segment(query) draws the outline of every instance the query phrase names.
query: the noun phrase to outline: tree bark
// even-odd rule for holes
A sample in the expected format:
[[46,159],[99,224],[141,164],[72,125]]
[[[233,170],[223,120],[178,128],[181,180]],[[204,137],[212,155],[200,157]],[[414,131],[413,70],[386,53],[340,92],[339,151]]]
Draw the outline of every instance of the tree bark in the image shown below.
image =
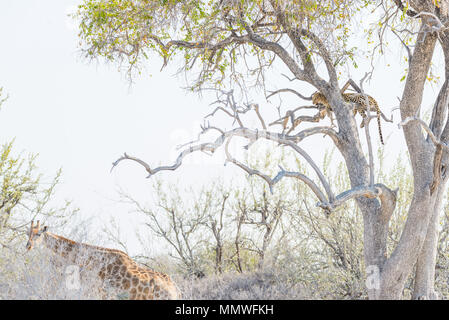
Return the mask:
[[[369,198],[364,195],[355,199],[362,213],[364,221],[364,258],[367,269],[374,270],[373,274],[377,280],[372,282],[368,289],[369,299],[401,299],[405,282],[417,262],[416,296],[423,294],[427,297],[433,295],[433,283],[436,245],[438,213],[441,207],[441,199],[446,179],[438,180],[439,186],[435,183],[435,170],[434,162],[436,147],[433,142],[424,136],[420,121],[410,121],[402,127],[410,158],[414,180],[414,192],[407,219],[399,242],[391,256],[387,259],[387,243],[389,222],[396,204],[396,193],[385,186],[375,185],[383,191],[377,198]],[[373,187],[372,168],[365,157],[356,123],[349,106],[344,100],[338,87],[338,77],[330,55],[322,40],[310,31],[290,26],[282,2],[270,1],[277,19],[277,27],[287,34],[297,52],[292,56],[278,41],[271,41],[260,34],[246,20],[241,6],[236,9],[239,30],[243,26],[246,34],[230,36],[226,44],[252,44],[262,50],[270,51],[282,60],[285,65],[297,79],[311,84],[325,96],[332,108],[338,122],[338,133],[331,129],[333,140],[344,158],[352,188]],[[447,9],[448,1],[415,0],[407,3],[413,10],[407,9],[405,13],[422,21],[412,56],[409,62],[409,69],[400,105],[401,116],[402,120],[419,115],[425,83],[432,59],[437,37],[446,37],[441,21],[446,21]],[[115,162],[114,167],[123,159],[129,159],[137,162],[145,167],[150,176],[161,170],[174,170],[181,165],[184,156],[195,151],[206,149],[212,151],[232,136],[229,130],[213,144],[201,144],[183,151],[174,165],[152,169],[144,162],[139,159],[125,155]],[[437,105],[432,116],[434,120],[430,127],[438,138],[440,131],[444,144],[449,140],[449,124],[447,120],[444,130],[440,111],[445,111],[442,105]],[[311,58],[312,54],[301,37],[305,37],[314,44],[327,69],[328,82],[319,76]],[[334,203],[335,197],[325,179],[321,179],[328,199],[313,181],[297,173],[300,178],[310,186],[321,202]],[[274,180],[285,175],[280,175],[273,179],[266,175],[246,167],[227,154],[228,160],[242,168],[249,173],[259,175],[269,183],[271,189]],[[240,233],[243,222],[242,215],[238,221],[235,242],[238,272],[242,272],[240,257]],[[206,48],[205,44],[193,43],[182,41],[176,44],[188,48]],[[396,4],[400,10],[404,10],[403,1],[397,0]],[[293,147],[291,141],[279,138],[282,143]],[[251,131],[244,128],[239,118],[235,116],[242,130]],[[446,168],[448,164],[446,151],[443,155]],[[445,53],[449,51],[448,46],[443,42]],[[302,69],[297,60],[297,55],[301,59]],[[255,141],[261,136],[256,130]],[[444,10],[445,16],[440,15]],[[320,178],[320,171],[316,170]]]
[[[436,150],[434,161],[434,168],[431,194],[433,191],[433,212],[428,227],[425,241],[418,258],[416,266],[413,299],[438,299],[438,295],[434,288],[435,276],[435,270],[437,251],[439,233],[438,228],[439,217],[441,210],[447,178],[446,174],[441,169],[447,167],[448,157],[447,152],[443,150],[440,145],[440,150]],[[449,36],[444,33],[440,35],[440,43],[443,49],[445,61],[445,81],[441,88],[434,107],[430,124],[430,128],[436,137],[446,144],[448,139],[447,122],[447,116],[449,96]],[[440,161],[436,161],[438,152],[440,152]],[[444,121],[446,121],[446,128],[444,128]]]
[[[403,127],[404,134],[411,161],[414,177],[414,192],[405,226],[399,242],[391,256],[387,259],[381,272],[380,287],[378,299],[401,299],[404,286],[408,276],[411,272],[426,239],[429,223],[434,212],[435,201],[430,193],[430,187],[433,175],[433,159],[435,147],[424,138],[421,125],[416,123],[409,123]],[[417,115],[420,109],[425,82],[430,66],[436,42],[436,35],[422,32],[418,37],[412,59],[400,106],[402,120],[408,117]],[[429,238],[429,247],[433,240]],[[425,22],[423,22],[422,31]]]
[[445,183],[440,186],[438,193],[434,198],[434,207],[427,231],[426,238],[417,260],[415,275],[415,281],[414,290],[412,298],[415,299],[432,299],[430,300],[438,299],[438,295],[435,290],[434,286],[435,278],[435,269],[437,253],[438,237],[438,227],[439,215],[441,211],[442,202],[445,188],[444,189]]

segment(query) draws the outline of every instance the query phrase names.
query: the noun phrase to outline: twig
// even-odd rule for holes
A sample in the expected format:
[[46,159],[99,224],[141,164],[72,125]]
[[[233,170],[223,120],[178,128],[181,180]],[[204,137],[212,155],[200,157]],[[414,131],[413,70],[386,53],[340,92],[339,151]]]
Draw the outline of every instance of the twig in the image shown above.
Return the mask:
[[[311,106],[301,106],[296,108],[292,110],[289,110],[289,112],[293,114],[297,111],[303,109],[317,109],[318,107],[314,105],[309,105]],[[285,119],[286,119],[290,116],[286,115],[285,116],[278,119],[270,123],[269,126],[272,126],[278,124],[282,125]]]
[[267,130],[267,128],[264,120],[259,111],[259,105],[257,104],[253,104],[254,109],[259,119],[264,130]]

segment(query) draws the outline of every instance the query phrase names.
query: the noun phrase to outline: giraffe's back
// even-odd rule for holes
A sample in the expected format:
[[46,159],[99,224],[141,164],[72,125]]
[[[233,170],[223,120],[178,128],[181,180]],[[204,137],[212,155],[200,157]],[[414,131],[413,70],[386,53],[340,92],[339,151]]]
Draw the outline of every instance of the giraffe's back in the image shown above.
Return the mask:
[[[169,276],[163,273],[157,272],[150,269],[139,267],[136,271],[136,275],[139,281],[138,280],[137,289],[134,295],[138,299],[175,300],[180,298],[180,293],[176,286]],[[130,293],[133,295],[133,292]],[[135,283],[137,283],[135,279]]]
[[123,253],[115,253],[115,257],[110,259],[111,263],[107,264],[103,269],[104,274],[103,277],[111,285],[117,289],[121,293],[126,293],[129,299],[134,300],[142,300],[165,299],[170,300],[179,299],[179,292],[175,285],[168,275],[161,273],[152,270],[138,265],[125,254]]

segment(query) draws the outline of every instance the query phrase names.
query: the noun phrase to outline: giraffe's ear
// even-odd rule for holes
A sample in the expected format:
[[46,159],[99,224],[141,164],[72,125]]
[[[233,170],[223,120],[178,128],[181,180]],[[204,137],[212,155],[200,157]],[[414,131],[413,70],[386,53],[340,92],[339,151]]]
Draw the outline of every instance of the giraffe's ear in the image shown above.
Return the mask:
[[48,231],[48,226],[44,226],[43,230],[41,231],[46,232]]

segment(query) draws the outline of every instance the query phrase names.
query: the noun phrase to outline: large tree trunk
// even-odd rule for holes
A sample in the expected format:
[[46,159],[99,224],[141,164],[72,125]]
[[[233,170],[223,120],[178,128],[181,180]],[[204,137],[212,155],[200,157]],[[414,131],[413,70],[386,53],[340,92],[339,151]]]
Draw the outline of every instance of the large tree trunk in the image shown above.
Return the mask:
[[[426,239],[429,223],[434,213],[435,196],[430,195],[430,188],[433,176],[433,161],[435,148],[433,144],[425,139],[420,123],[410,122],[403,127],[405,138],[409,152],[414,176],[414,192],[407,219],[400,241],[389,259],[387,259],[381,272],[380,292],[378,297],[382,299],[400,299],[407,277],[411,272]],[[436,36],[429,33],[422,32],[418,37],[412,59],[400,106],[402,119],[409,117],[416,116],[420,109],[425,82],[430,66],[436,42]],[[429,238],[429,247],[433,240]],[[431,256],[431,252],[425,254]]]
[[440,186],[438,193],[434,198],[434,209],[428,227],[425,241],[418,258],[416,266],[415,281],[413,296],[413,299],[438,299],[438,295],[435,291],[434,285],[435,279],[435,269],[437,252],[438,238],[438,223],[444,192],[444,184]]
[[[369,300],[375,300],[380,298],[380,275],[383,269],[384,264],[387,258],[387,243],[389,227],[389,222],[395,208],[397,191],[392,191],[382,185],[375,185],[382,188],[382,193],[380,197],[380,207],[378,202],[368,204],[362,212],[364,212],[364,249],[365,263],[367,274],[367,279],[366,283]],[[364,207],[359,205],[360,209]]]
[[[394,192],[381,185],[375,185],[382,189],[382,195],[380,200],[361,197],[356,199],[358,206],[362,212],[364,223],[364,258],[366,267],[379,275],[386,258],[386,254],[389,220],[394,209],[396,201]],[[370,182],[370,176],[369,167],[362,149],[356,123],[350,112],[350,108],[345,107],[344,103],[338,90],[329,91],[327,95],[332,97],[332,105],[337,107],[335,109],[335,114],[339,124],[339,133],[341,137],[341,144],[337,146],[344,158],[347,167],[352,188],[360,186],[368,186]],[[379,295],[379,281],[374,281],[373,286],[368,286],[368,294],[370,299],[377,299]]]
[[[433,184],[437,177],[439,181],[433,193],[433,211],[429,225],[427,230],[426,239],[420,253],[416,266],[415,283],[413,295],[413,299],[437,299],[438,297],[434,287],[435,275],[435,270],[439,232],[438,231],[438,225],[447,179],[446,173],[442,168],[447,168],[448,162],[448,153],[442,149],[441,154],[442,161],[439,165],[434,167],[434,176]],[[444,128],[444,123],[447,119],[449,96],[449,36],[441,33],[440,38],[445,60],[445,81],[441,88],[433,109],[432,118],[430,124],[430,128],[436,137],[446,144],[449,137],[448,127]],[[435,155],[435,162],[437,157]]]

